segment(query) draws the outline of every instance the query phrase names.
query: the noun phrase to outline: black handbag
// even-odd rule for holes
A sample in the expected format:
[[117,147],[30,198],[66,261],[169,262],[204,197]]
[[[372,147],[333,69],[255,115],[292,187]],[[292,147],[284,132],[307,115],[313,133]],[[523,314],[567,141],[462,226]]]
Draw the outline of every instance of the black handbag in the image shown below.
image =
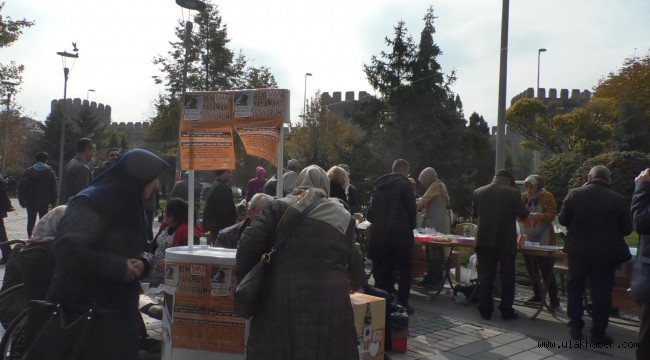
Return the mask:
[[[270,262],[271,256],[284,242],[298,226],[317,205],[322,202],[325,198],[319,198],[315,200],[289,223],[282,229],[285,230],[277,234],[275,243],[271,249],[262,255],[260,260],[246,275],[238,285],[234,293],[235,299],[235,313],[242,318],[250,319],[254,314],[262,297],[262,291],[265,275]],[[290,206],[285,213],[291,208]]]
[[77,360],[91,359],[114,360],[120,359],[125,357],[119,352],[121,347],[115,334],[120,331],[117,322],[119,311],[110,309],[103,309],[92,306],[69,306],[47,301],[31,300],[29,306],[29,313],[25,330],[25,340],[27,350],[21,359],[26,360]]

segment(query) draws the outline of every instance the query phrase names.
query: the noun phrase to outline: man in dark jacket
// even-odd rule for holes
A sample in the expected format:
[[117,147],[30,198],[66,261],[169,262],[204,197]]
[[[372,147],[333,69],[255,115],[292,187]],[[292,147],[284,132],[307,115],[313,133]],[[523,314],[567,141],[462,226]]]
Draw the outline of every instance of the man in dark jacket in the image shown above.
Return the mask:
[[64,169],[58,203],[60,205],[66,204],[69,198],[80,192],[92,179],[92,175],[91,170],[88,165],[95,155],[96,150],[96,146],[92,140],[88,138],[82,138],[75,143],[77,155],[66,164]]
[[610,170],[600,165],[592,168],[587,175],[588,182],[581,187],[571,190],[565,199],[558,217],[560,224],[567,227],[566,241],[564,250],[568,255],[569,271],[567,309],[567,314],[570,319],[569,325],[571,329],[570,334],[574,340],[582,340],[583,316],[583,297],[587,280],[589,279],[593,304],[592,313],[591,341],[606,342],[611,343],[612,338],[605,334],[608,323],[611,304],[611,294],[616,266],[632,258],[624,237],[632,232],[632,222],[628,205],[624,198],[609,187],[610,179]]
[[107,160],[105,161],[99,166],[93,169],[92,174],[92,178],[96,178],[100,175],[116,162],[120,155],[120,150],[117,148],[111,148],[106,151]]
[[237,217],[237,211],[234,202],[233,192],[228,184],[232,178],[233,174],[233,170],[216,170],[216,177],[206,201],[203,219],[203,231],[207,236],[209,244],[214,244],[219,231],[227,227],[236,223]]
[[476,189],[473,194],[473,216],[478,219],[478,229],[475,250],[478,262],[479,296],[479,302],[478,309],[483,319],[489,320],[494,309],[492,294],[497,267],[500,269],[501,291],[501,302],[499,307],[502,319],[507,320],[513,320],[518,318],[517,312],[512,308],[515,291],[515,266],[517,235],[516,230],[516,218],[524,218],[528,216],[529,212],[522,202],[520,192],[511,186],[514,184],[514,177],[508,170],[502,169],[496,172],[491,184]]
[[2,244],[8,241],[8,239],[3,219],[7,216],[8,213],[14,211],[14,209],[8,196],[6,183],[4,178],[0,174],[0,244],[0,248],[2,252],[2,259],[0,259],[0,265],[7,263],[11,250],[12,249],[8,246],[1,245]]
[[635,180],[636,185],[632,201],[632,212],[634,228],[636,232],[640,235],[640,239],[633,274],[633,280],[631,286],[631,293],[635,300],[641,304],[640,322],[639,329],[639,345],[636,351],[637,359],[642,359],[650,353],[650,284],[647,280],[648,274],[650,255],[650,168],[644,170]]
[[397,302],[406,308],[410,315],[413,311],[408,302],[411,282],[411,260],[414,241],[413,231],[416,227],[416,214],[415,197],[408,179],[410,164],[405,160],[399,159],[394,161],[391,173],[382,176],[376,180],[370,208],[367,215],[368,219],[373,225],[369,245],[369,257],[373,262],[373,273],[376,287],[391,293],[394,288],[396,272],[398,275],[398,289]]
[[47,165],[48,155],[46,152],[40,152],[36,154],[36,163],[32,166],[26,169],[21,178],[19,186],[18,198],[20,206],[27,209],[27,231],[28,237],[31,237],[33,228],[36,222],[37,213],[40,220],[47,212],[50,206],[56,206],[57,198],[57,189],[56,176],[51,167]]

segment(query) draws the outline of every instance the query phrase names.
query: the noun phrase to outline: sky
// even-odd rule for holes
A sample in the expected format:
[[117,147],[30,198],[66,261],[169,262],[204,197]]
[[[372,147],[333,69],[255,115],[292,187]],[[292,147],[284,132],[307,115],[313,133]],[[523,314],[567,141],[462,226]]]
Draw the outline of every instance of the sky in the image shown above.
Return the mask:
[[[291,119],[295,122],[302,113],[304,96],[311,98],[318,92],[366,91],[375,95],[364,74],[362,67],[383,51],[390,52],[385,42],[386,37],[393,38],[393,28],[402,19],[414,41],[418,44],[426,10],[432,5],[436,16],[434,40],[443,51],[438,60],[445,74],[455,70],[458,79],[451,89],[461,97],[466,117],[477,111],[491,126],[497,123],[499,64],[502,0],[332,0],[326,1],[300,0],[213,0],[227,26],[231,49],[247,56],[250,65],[270,67],[279,87],[291,91]],[[152,76],[162,74],[152,61],[156,55],[165,55],[171,48],[168,42],[175,40],[174,29],[179,21],[188,19],[188,14],[172,0],[56,0],[5,0],[2,16],[36,21],[12,46],[0,50],[0,62],[7,63],[12,60],[25,66],[23,82],[14,100],[28,116],[43,122],[49,113],[51,100],[63,97],[64,80],[62,58],[55,53],[62,51],[72,52],[72,41],[77,43],[79,57],[74,63],[68,59],[67,66],[71,68],[67,90],[67,97],[86,99],[111,106],[113,122],[147,121],[155,115],[153,101],[166,90],[153,82]],[[647,55],[650,48],[650,0],[544,0],[510,0],[508,62],[507,105],[513,96],[537,85],[538,48],[548,49],[540,57],[540,88],[591,90],[604,77],[620,68],[627,57]]]

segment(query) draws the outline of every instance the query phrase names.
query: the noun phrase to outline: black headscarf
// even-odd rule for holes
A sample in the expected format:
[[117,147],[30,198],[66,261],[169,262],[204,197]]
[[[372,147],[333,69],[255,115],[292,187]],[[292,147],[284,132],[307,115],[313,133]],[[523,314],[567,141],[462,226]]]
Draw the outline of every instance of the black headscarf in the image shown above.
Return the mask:
[[68,205],[72,205],[82,197],[89,201],[96,209],[102,215],[127,219],[139,219],[143,211],[141,195],[146,185],[158,177],[169,165],[153,153],[140,149],[135,149],[122,154],[114,164],[95,179],[84,189],[74,197],[70,199]]

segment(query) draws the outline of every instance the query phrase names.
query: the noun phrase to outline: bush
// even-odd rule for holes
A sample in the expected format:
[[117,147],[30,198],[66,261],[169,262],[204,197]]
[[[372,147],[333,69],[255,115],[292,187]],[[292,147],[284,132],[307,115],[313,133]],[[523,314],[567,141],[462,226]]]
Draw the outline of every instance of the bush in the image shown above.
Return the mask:
[[586,177],[590,169],[597,165],[602,165],[607,167],[611,172],[611,188],[620,194],[630,203],[635,186],[634,179],[643,170],[650,167],[650,158],[644,153],[633,151],[628,151],[624,152],[612,152],[599,155],[586,161],[579,167],[575,171],[569,182],[570,189],[582,186],[586,181]]
[[583,155],[576,153],[563,153],[553,155],[551,158],[545,161],[540,165],[538,173],[545,181],[545,188],[554,195],[558,206],[558,211],[565,196],[570,188],[568,184],[571,177],[576,170],[586,159]]

